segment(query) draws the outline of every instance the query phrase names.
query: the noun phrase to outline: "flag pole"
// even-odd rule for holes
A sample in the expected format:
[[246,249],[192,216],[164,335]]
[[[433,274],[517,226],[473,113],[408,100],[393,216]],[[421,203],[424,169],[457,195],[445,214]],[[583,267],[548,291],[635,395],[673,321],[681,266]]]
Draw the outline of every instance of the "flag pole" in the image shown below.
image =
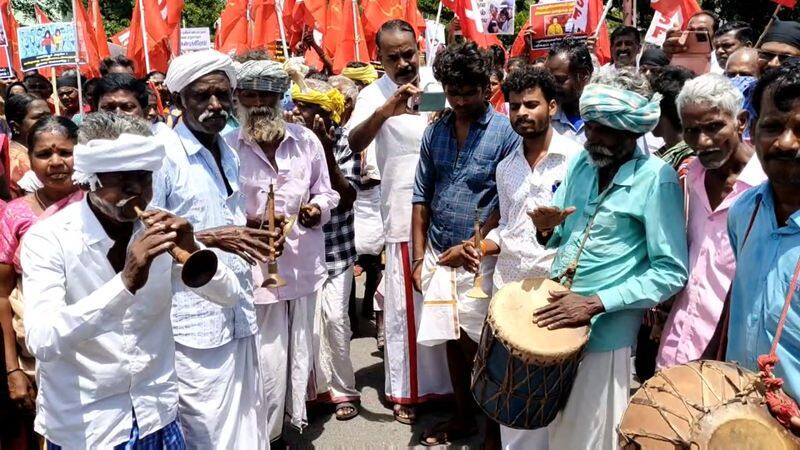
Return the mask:
[[441,16],[443,4],[442,1],[439,1],[437,9],[436,20],[437,31],[440,23]]
[[755,48],[758,48],[762,42],[768,32],[773,26],[775,21],[783,6],[780,4],[778,4],[774,12],[764,30],[760,36],[756,44],[755,43]]
[[149,52],[147,44],[147,37],[144,6],[142,0],[138,0],[138,3],[140,11],[140,21],[143,44],[143,48],[145,59],[145,63],[146,73],[149,73],[151,71],[150,64]]
[[76,70],[79,107],[78,115],[82,115],[84,111],[82,87],[82,83],[80,67],[80,35],[78,31],[76,7],[76,0],[72,0],[73,16],[73,23],[75,30],[75,37],[76,47],[75,62]]
[[358,19],[357,10],[357,0],[352,0],[353,24],[354,28],[355,46],[355,52],[356,60],[360,62],[360,37],[358,33],[358,27],[357,23]]
[[283,14],[285,2],[283,1],[276,1],[276,9],[278,9],[278,5],[280,5],[277,12],[280,36],[281,38],[284,56],[285,61],[288,61],[291,55],[289,54],[288,47],[286,39],[285,26],[283,19]]
[[602,28],[602,25],[605,21],[613,5],[613,0],[608,0],[604,7],[603,11],[598,22],[595,30],[592,36],[597,39]]
[[60,101],[57,94],[57,85],[56,72],[55,67],[50,67],[51,77],[52,96],[54,97],[53,102],[54,103],[55,115],[58,116],[60,115]]

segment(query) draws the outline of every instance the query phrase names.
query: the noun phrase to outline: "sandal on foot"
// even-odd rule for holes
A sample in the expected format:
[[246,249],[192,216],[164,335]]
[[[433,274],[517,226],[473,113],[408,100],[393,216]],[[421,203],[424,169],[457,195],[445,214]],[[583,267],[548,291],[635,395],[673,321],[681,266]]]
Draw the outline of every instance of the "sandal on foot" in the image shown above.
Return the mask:
[[395,404],[393,408],[393,414],[396,421],[403,424],[409,425],[413,425],[416,421],[416,416],[415,411],[413,407]]
[[337,420],[344,421],[349,420],[357,416],[359,413],[358,407],[354,403],[348,402],[344,402],[336,405],[335,412],[335,416]]
[[467,438],[476,434],[480,431],[475,423],[466,427],[453,427],[453,421],[439,423],[431,429],[424,432],[420,438],[420,443],[422,446],[429,447],[441,445],[451,445],[451,442]]

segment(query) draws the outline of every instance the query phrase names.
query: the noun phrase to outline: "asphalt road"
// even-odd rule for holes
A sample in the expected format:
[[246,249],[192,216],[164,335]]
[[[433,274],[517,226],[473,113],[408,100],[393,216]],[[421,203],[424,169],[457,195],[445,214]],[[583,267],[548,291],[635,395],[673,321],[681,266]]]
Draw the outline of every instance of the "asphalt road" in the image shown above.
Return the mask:
[[[452,411],[452,403],[432,404],[417,412],[418,422],[411,426],[401,424],[394,420],[390,403],[386,402],[384,394],[384,372],[382,354],[376,348],[374,321],[361,320],[361,331],[363,336],[351,340],[351,356],[354,366],[357,387],[362,396],[360,415],[348,421],[339,421],[334,418],[332,408],[319,408],[310,410],[309,425],[301,434],[295,429],[287,424],[284,429],[284,437],[288,446],[293,449],[396,449],[412,447],[425,448],[417,444],[424,430],[449,417],[448,411]],[[480,448],[483,436],[479,435],[468,440],[455,442],[452,446],[441,446],[437,448]],[[361,283],[357,283],[357,292],[359,300],[363,291]]]

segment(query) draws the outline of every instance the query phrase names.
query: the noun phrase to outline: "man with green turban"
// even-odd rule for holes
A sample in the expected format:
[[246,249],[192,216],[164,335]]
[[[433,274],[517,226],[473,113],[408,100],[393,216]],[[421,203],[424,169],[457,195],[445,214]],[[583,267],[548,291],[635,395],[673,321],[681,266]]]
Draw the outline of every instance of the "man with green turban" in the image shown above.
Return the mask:
[[539,242],[558,249],[549,275],[570,288],[551,292],[551,303],[535,311],[533,319],[538,326],[553,329],[590,325],[589,340],[570,395],[560,415],[547,428],[503,436],[505,448],[548,448],[554,449],[617,448],[616,429],[627,405],[632,371],[630,357],[644,311],[668,299],[683,287],[687,279],[687,249],[682,193],[675,170],[637,145],[637,139],[654,128],[660,117],[660,95],[653,94],[644,76],[626,68],[607,68],[595,74],[580,98],[580,113],[586,124],[586,150],[573,160],[562,183],[554,195],[553,206],[536,208],[531,214]]

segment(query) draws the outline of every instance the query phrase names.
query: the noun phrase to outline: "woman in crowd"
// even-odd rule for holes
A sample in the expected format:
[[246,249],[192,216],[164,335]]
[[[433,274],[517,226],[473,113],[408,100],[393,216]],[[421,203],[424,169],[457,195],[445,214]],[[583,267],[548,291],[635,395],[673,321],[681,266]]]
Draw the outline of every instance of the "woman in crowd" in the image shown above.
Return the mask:
[[6,103],[6,119],[12,133],[12,139],[9,146],[9,155],[10,189],[12,197],[16,198],[24,195],[25,191],[22,186],[27,186],[24,182],[20,187],[20,181],[30,169],[27,144],[29,133],[34,123],[47,116],[52,115],[47,102],[31,94],[27,93],[10,96]]
[[34,360],[27,352],[24,342],[24,331],[22,325],[22,298],[19,290],[21,269],[19,263],[18,247],[24,234],[37,220],[50,215],[83,196],[71,179],[73,167],[72,156],[73,148],[77,142],[78,127],[68,119],[50,116],[40,119],[27,132],[27,146],[31,169],[44,186],[10,202],[0,217],[0,325],[3,335],[5,362],[5,369],[8,375],[8,391],[10,399],[22,413],[15,416],[19,419],[16,425],[22,440],[32,431],[32,421],[34,416],[36,391],[34,377]]

